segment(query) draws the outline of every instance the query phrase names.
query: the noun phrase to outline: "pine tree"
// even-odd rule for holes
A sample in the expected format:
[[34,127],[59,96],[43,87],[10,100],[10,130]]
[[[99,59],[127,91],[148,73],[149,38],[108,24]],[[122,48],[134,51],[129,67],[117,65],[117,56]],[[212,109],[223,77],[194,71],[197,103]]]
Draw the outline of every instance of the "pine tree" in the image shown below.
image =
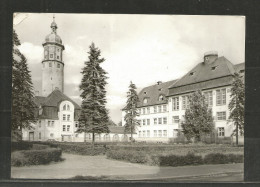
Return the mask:
[[236,135],[236,143],[238,146],[238,134],[243,135],[244,133],[244,112],[245,94],[245,89],[244,84],[242,80],[239,76],[239,74],[235,73],[234,76],[234,80],[232,84],[231,93],[230,98],[231,96],[231,100],[229,104],[230,115],[229,118],[231,120],[234,122],[236,128],[233,133],[234,134]]
[[136,90],[136,85],[131,82],[130,81],[129,91],[127,97],[127,103],[125,109],[126,114],[124,118],[125,122],[126,122],[124,128],[125,126],[125,133],[131,133],[131,141],[133,141],[133,134],[135,131],[136,126],[140,125],[139,124],[138,120],[135,118],[138,116],[137,105],[139,101],[139,99]]
[[20,40],[19,42],[18,36],[14,30],[13,32],[13,52],[12,75],[12,130],[16,130],[24,128],[31,129],[32,127],[31,123],[35,123],[37,121],[35,113],[37,107],[33,101],[34,94],[33,93],[33,86],[29,69],[28,67],[27,60],[23,54],[21,53],[17,47],[20,45]]
[[205,101],[205,97],[203,96],[201,91],[197,91],[195,92],[189,96],[189,108],[185,110],[185,115],[184,120],[181,124],[183,130],[182,130],[186,138],[189,140],[194,137],[196,141],[201,141],[201,137],[204,135],[210,134],[213,130],[214,126],[213,118],[211,109],[208,109],[208,106]]
[[83,76],[80,86],[82,102],[81,107],[81,113],[79,119],[79,127],[77,132],[82,133],[80,132],[88,133],[92,133],[92,141],[93,147],[95,142],[95,134],[105,133],[109,133],[108,122],[109,122],[108,111],[105,106],[107,102],[106,101],[106,92],[105,87],[107,84],[106,80],[107,78],[105,70],[99,65],[106,60],[104,58],[100,58],[102,52],[97,48],[95,46],[93,42],[90,46],[89,57],[88,55],[89,60],[85,62],[85,66],[81,72]]

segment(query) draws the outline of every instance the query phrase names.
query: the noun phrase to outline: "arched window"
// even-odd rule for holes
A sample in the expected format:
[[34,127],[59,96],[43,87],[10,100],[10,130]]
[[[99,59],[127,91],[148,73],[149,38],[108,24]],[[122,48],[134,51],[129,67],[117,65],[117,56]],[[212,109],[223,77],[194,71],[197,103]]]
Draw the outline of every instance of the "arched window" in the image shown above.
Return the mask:
[[104,137],[104,141],[110,141],[110,135],[109,134],[105,134]]
[[67,110],[70,110],[70,105],[67,105]]
[[125,133],[125,135],[123,135],[122,141],[127,142],[128,142],[128,137]]
[[63,107],[63,110],[66,110],[66,103]]
[[148,99],[146,98],[144,98],[143,102],[145,105],[148,101]]

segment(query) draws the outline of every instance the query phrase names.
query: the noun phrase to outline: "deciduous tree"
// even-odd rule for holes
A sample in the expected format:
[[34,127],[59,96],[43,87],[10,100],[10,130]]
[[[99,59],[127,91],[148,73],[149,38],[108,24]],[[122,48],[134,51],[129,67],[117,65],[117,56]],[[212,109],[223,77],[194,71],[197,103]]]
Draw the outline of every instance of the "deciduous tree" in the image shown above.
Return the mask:
[[195,138],[195,140],[200,141],[202,136],[211,133],[214,127],[214,125],[212,113],[211,109],[208,108],[208,106],[205,101],[205,97],[203,95],[201,91],[196,91],[189,96],[189,107],[185,112],[184,121],[181,123],[184,135],[189,141],[191,138]]

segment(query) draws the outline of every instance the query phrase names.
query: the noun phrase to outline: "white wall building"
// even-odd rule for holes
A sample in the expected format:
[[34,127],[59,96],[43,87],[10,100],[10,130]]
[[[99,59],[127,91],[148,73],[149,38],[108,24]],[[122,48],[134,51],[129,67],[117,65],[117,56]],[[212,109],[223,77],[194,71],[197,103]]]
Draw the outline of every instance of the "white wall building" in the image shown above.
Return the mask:
[[[143,88],[138,95],[140,101],[138,105],[140,115],[138,118],[140,121],[141,126],[137,127],[136,132],[137,132],[136,141],[144,141],[167,142],[171,138],[175,138],[179,129],[181,129],[181,122],[184,118],[186,108],[189,107],[188,95],[197,90],[201,90],[206,97],[206,101],[212,110],[215,124],[215,128],[217,131],[218,137],[230,137],[233,131],[234,127],[233,123],[228,121],[229,112],[228,105],[230,101],[230,91],[234,73],[237,72],[244,78],[244,63],[234,65],[224,57],[218,57],[217,52],[209,52],[204,55],[204,60],[185,75],[179,79],[163,83],[159,82],[155,85]],[[122,122],[125,124],[124,118],[125,114],[124,109],[122,112]]]

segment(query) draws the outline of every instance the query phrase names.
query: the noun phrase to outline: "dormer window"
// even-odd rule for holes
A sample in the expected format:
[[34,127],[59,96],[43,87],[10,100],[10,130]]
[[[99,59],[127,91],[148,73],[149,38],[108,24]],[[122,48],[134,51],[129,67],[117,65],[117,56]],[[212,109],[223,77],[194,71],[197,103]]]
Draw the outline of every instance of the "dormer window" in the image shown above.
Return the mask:
[[164,96],[162,95],[159,96],[159,101],[163,101],[164,100]]
[[146,97],[143,101],[144,104],[147,104],[148,100]]
[[162,91],[162,88],[157,89],[160,91]]
[[190,74],[188,75],[192,76],[196,73],[194,72],[190,72]]
[[244,70],[240,70],[239,73],[244,73],[246,71]]
[[218,66],[215,66],[211,67],[211,70],[214,71],[217,67]]
[[144,92],[145,96],[147,93],[148,92]]

